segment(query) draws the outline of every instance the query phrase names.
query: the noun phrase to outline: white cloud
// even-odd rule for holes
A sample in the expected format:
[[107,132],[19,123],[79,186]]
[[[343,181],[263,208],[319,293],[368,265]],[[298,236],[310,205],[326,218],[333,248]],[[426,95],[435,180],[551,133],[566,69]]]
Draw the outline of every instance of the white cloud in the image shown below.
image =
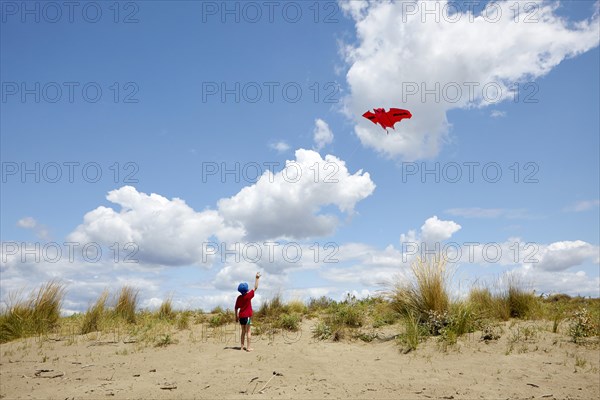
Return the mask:
[[35,228],[37,224],[36,220],[32,217],[26,217],[21,219],[17,222],[17,226],[22,227],[20,228],[30,229]]
[[575,296],[580,295],[598,297],[600,296],[600,277],[589,276],[585,271],[555,271],[551,272],[537,269],[526,266],[521,266],[510,271],[522,280],[531,284],[538,294],[543,294],[563,293]]
[[294,239],[301,239],[332,234],[339,223],[335,215],[322,213],[320,209],[331,205],[336,206],[340,212],[352,215],[356,204],[373,193],[375,185],[371,180],[369,174],[361,170],[351,175],[344,162],[330,154],[323,159],[316,151],[301,149],[296,151],[296,160],[286,161],[286,167],[274,175],[267,170],[256,183],[243,189],[233,197],[219,200],[218,205],[219,212],[229,224],[242,227],[248,240],[287,238]]
[[317,151],[321,150],[322,148],[331,143],[332,143],[334,136],[331,130],[326,122],[321,119],[315,119],[315,127],[313,132],[314,136],[314,140]]
[[410,274],[410,265],[418,255],[426,254],[426,250],[436,248],[432,245],[435,241],[438,245],[442,242],[451,238],[454,233],[461,229],[461,226],[453,221],[439,220],[436,215],[427,219],[421,228],[419,234],[412,230],[400,235],[400,250],[391,245],[386,246],[383,250],[360,243],[351,243],[340,246],[339,257],[341,263],[349,262],[355,264],[350,266],[341,266],[331,267],[326,265],[321,274],[330,281],[342,283],[348,282],[357,283],[367,286],[381,286],[400,279],[406,279]]
[[340,1],[340,5],[345,14],[351,16],[353,19],[358,20],[363,18],[366,11],[368,9],[369,3],[367,0],[355,0],[351,1]]
[[565,206],[565,211],[574,212],[581,212],[590,210],[600,206],[600,200],[596,199],[594,200],[586,200],[578,201],[566,207]]
[[444,211],[447,213],[454,216],[459,216],[467,218],[495,218],[504,217],[510,219],[528,219],[535,218],[524,209],[513,209],[472,207],[470,208],[453,208]]
[[275,150],[279,153],[283,153],[288,151],[290,148],[290,146],[284,141],[280,141],[273,143],[269,144],[269,147]]
[[446,221],[438,219],[436,215],[432,217],[427,219],[424,224],[421,228],[421,234],[423,241],[427,243],[440,242],[448,239],[456,232],[461,229],[461,226],[453,221]]
[[[598,14],[591,19],[573,23],[555,15],[556,3],[542,2],[537,9],[537,23],[514,23],[514,1],[497,1],[488,3],[482,15],[473,16],[466,8],[456,14],[444,17],[424,14],[426,9],[432,9],[432,3],[441,10],[447,9],[447,0],[437,2],[381,1],[364,2],[344,1],[341,6],[355,19],[357,43],[343,48],[345,59],[349,67],[346,77],[352,93],[345,100],[346,112],[358,122],[355,131],[362,144],[390,157],[398,157],[408,160],[431,158],[439,153],[451,126],[447,119],[447,112],[452,109],[484,106],[515,97],[511,88],[515,82],[531,81],[548,73],[566,58],[573,57],[597,46],[599,41],[599,27]],[[402,121],[391,135],[382,134],[382,130],[360,116],[367,110],[375,107],[396,107],[409,109],[413,115],[412,119]],[[501,8],[501,17],[494,23],[494,9]],[[432,89],[438,96],[424,94]]]
[[25,217],[17,221],[17,226],[26,229],[32,229],[37,237],[44,240],[49,240],[50,236],[49,232],[46,226],[40,224],[32,217]]
[[[236,244],[245,245],[249,240],[286,238],[301,239],[332,234],[339,223],[336,213],[322,211],[324,207],[335,206],[341,214],[352,215],[357,202],[371,195],[375,187],[368,174],[361,171],[350,174],[343,161],[329,154],[323,159],[316,151],[299,149],[296,153],[296,160],[288,161],[284,169],[274,174],[268,169],[255,184],[246,187],[230,198],[224,198],[218,201],[218,210],[195,211],[179,198],[168,199],[158,194],[148,194],[137,191],[134,187],[126,186],[108,193],[107,199],[121,208],[117,209],[101,206],[87,213],[82,223],[68,236],[68,240],[82,244],[97,243],[110,248],[116,242],[122,247],[132,242],[139,249],[135,256],[144,265],[180,266],[185,265],[211,265],[214,252],[207,247],[208,243],[225,242],[231,246]],[[274,273],[288,268],[286,260],[280,256],[270,263],[262,264],[266,270]]]
[[548,271],[563,271],[572,267],[580,265],[589,260],[594,260],[597,264],[600,252],[599,247],[580,240],[568,241],[555,242],[540,249],[540,262],[533,266],[537,269]]
[[117,242],[121,247],[129,243],[134,243],[139,249],[137,256],[142,263],[164,265],[173,265],[206,264],[209,260],[203,257],[203,243],[208,242],[212,235],[222,238],[241,236],[241,231],[227,227],[217,211],[211,210],[196,212],[179,198],[168,199],[155,193],[149,195],[139,192],[131,186],[125,186],[119,189],[109,192],[107,199],[120,207],[119,211],[101,206],[87,213],[84,217],[84,221],[69,235],[68,239],[82,244],[96,242],[109,246]]
[[548,244],[524,241],[520,238],[510,238],[501,242],[480,242],[470,241],[466,243],[461,243],[459,249],[449,245],[445,250],[442,245],[442,255],[461,264],[470,264],[486,266],[519,266],[526,266],[535,270],[549,272],[562,271],[586,263],[599,263],[600,248],[596,246],[581,240],[556,242]]
[[493,110],[492,110],[490,114],[491,117],[494,118],[498,118],[507,116],[505,111]]
[[312,298],[316,299],[324,296],[329,297],[337,288],[330,286],[326,287],[315,287],[296,289],[292,289],[287,292],[287,298],[290,300],[301,300]]
[[216,289],[236,291],[237,287],[240,282],[247,282],[252,289],[253,286],[255,273],[257,272],[258,266],[247,263],[234,263],[236,264],[227,265],[220,269],[213,280],[213,284]]

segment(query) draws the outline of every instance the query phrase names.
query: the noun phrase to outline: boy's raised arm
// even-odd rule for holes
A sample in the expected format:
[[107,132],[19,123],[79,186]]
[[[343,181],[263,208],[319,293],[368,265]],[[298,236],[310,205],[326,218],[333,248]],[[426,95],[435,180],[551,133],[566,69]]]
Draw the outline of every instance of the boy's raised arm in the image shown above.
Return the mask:
[[259,280],[261,276],[259,271],[258,273],[257,271],[256,275],[255,280],[254,292],[255,291],[257,290],[259,285]]

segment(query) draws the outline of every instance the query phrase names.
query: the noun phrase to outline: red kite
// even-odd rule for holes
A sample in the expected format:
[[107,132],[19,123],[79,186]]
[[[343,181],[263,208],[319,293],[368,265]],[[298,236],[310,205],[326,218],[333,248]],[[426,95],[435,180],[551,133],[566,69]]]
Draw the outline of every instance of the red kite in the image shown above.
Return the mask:
[[388,127],[394,129],[394,124],[406,118],[410,119],[413,115],[408,110],[393,108],[386,112],[384,108],[375,108],[373,113],[368,111],[362,116],[370,120],[375,124],[379,123],[386,131]]

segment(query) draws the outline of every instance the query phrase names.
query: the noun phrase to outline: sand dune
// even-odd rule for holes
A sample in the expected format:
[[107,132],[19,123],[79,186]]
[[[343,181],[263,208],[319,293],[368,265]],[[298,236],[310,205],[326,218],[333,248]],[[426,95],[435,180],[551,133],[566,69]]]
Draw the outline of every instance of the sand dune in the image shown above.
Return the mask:
[[[316,320],[303,321],[300,332],[277,332],[271,335],[254,336],[253,353],[239,350],[239,331],[234,324],[211,330],[205,325],[195,325],[189,330],[173,331],[172,338],[175,343],[162,347],[155,347],[117,331],[86,335],[52,335],[45,339],[29,338],[0,345],[0,399],[96,399],[100,398],[171,399],[239,399],[252,398],[311,399],[344,398],[387,399],[591,399],[600,396],[600,351],[597,343],[579,345],[569,342],[568,336],[550,333],[547,324],[539,322],[504,323],[502,338],[485,344],[478,332],[461,337],[457,344],[444,349],[433,337],[408,354],[403,354],[393,338],[402,328],[397,325],[374,330],[378,337],[369,343],[357,339],[339,342],[319,341],[312,338],[311,329]],[[526,328],[529,335],[520,334]]]

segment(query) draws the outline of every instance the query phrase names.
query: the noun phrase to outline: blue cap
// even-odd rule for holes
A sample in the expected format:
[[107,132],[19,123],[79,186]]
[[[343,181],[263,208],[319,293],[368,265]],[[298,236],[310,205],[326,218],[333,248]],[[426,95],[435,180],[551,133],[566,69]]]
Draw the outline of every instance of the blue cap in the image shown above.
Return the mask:
[[245,282],[238,284],[238,291],[242,294],[243,294],[247,293],[249,289],[248,288],[248,284]]

